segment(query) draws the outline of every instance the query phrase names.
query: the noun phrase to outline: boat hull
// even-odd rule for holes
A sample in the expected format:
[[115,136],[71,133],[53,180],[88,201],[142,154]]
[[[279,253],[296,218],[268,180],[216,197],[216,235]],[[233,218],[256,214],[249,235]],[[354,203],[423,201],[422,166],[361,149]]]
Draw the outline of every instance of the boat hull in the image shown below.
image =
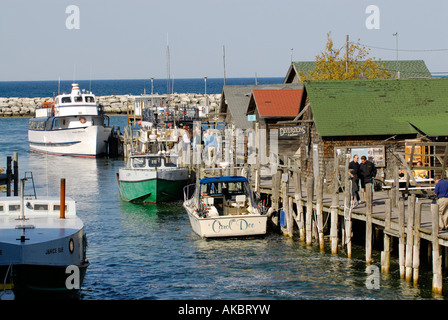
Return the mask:
[[[79,297],[80,290],[89,264],[86,258],[86,240],[83,228],[76,230],[76,226],[83,222],[77,221],[70,222],[69,228],[38,228],[25,229],[24,234],[20,229],[0,229],[0,279],[6,279],[6,288],[3,288],[4,284],[0,285],[1,289],[12,289],[16,299],[25,298],[73,298]],[[46,236],[51,240],[41,240]],[[25,238],[20,240],[23,233]],[[66,221],[61,221],[62,226]]]
[[28,138],[31,151],[64,156],[69,156],[90,157],[94,158],[107,152],[107,144],[112,128],[110,127],[93,125],[85,127],[59,130],[28,130]]
[[119,169],[118,180],[120,195],[124,201],[150,203],[164,202],[178,200],[182,199],[182,193],[183,187],[189,182],[189,172],[187,168],[174,169],[170,170],[138,170],[121,168],[123,169]]
[[267,222],[267,216],[258,214],[250,215],[237,215],[221,216],[213,218],[201,218],[193,211],[189,207],[184,206],[187,210],[191,226],[193,231],[202,238],[236,237],[262,235],[266,234]]
[[[37,265],[30,264],[28,265],[14,265],[12,273],[12,285],[7,284],[7,289],[12,289],[15,300],[28,299],[80,299],[81,289],[74,286],[75,280],[72,281],[69,277],[77,277],[76,281],[82,284],[88,267],[90,263],[86,262],[80,265],[76,265],[77,271],[73,271],[73,265],[61,266]],[[0,266],[0,275],[3,279],[7,272],[9,266]],[[74,288],[67,288],[67,280],[72,287]]]

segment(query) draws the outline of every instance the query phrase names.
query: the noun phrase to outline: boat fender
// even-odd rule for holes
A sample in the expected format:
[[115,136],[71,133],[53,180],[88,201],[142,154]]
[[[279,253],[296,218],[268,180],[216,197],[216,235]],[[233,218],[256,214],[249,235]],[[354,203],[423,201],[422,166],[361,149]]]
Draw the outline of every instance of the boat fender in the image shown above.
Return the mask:
[[86,124],[86,118],[84,117],[80,117],[79,119],[80,123],[84,124],[85,122]]
[[286,223],[285,214],[284,210],[281,210],[280,213],[280,223],[281,227],[285,228],[286,227]]

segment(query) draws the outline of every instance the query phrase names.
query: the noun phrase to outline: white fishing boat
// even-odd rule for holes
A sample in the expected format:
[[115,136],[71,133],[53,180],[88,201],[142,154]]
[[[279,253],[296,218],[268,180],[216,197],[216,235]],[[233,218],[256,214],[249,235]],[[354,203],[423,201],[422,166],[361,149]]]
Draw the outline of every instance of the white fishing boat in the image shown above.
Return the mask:
[[87,242],[83,222],[76,214],[76,204],[74,200],[65,196],[65,179],[61,185],[61,197],[41,197],[24,195],[24,183],[25,179],[21,179],[21,197],[6,197],[0,198],[0,300],[13,297],[17,299],[33,297],[38,299],[43,297],[66,298],[79,297],[80,289],[89,263],[86,257],[86,250]]
[[107,152],[107,145],[112,129],[108,124],[108,118],[104,113],[102,107],[98,105],[95,95],[90,92],[82,92],[79,88],[78,84],[72,84],[72,89],[70,94],[61,94],[57,96],[53,102],[48,102],[36,108],[35,113],[35,117],[29,120],[28,137],[30,150],[44,153],[69,156],[90,157],[96,157]]
[[188,192],[193,184],[184,188],[184,201],[183,205],[188,214],[191,225],[194,232],[203,238],[228,237],[235,237],[261,235],[266,234],[267,224],[267,216],[263,208],[257,208],[249,182],[244,176],[216,176],[203,178],[198,181],[193,194],[190,199]]

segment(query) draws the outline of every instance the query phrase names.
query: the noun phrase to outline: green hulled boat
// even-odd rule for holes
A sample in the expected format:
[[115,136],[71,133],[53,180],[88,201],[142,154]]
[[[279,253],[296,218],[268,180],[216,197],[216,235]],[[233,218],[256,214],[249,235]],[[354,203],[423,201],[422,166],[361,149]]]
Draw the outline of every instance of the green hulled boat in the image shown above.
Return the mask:
[[177,155],[151,154],[142,154],[138,155],[131,155],[128,160],[126,167],[120,168],[117,174],[117,179],[121,196],[124,201],[137,202],[146,202],[153,203],[170,201],[182,199],[182,191],[184,186],[188,184],[189,180],[189,171],[188,167],[179,167],[177,164]]

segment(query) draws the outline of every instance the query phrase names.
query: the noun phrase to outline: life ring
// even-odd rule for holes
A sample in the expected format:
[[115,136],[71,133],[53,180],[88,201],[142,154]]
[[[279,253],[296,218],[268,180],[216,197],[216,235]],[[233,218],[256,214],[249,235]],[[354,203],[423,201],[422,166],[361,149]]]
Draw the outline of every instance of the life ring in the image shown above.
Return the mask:
[[86,118],[84,117],[80,117],[79,121],[81,121],[79,122],[83,124],[86,123]]

